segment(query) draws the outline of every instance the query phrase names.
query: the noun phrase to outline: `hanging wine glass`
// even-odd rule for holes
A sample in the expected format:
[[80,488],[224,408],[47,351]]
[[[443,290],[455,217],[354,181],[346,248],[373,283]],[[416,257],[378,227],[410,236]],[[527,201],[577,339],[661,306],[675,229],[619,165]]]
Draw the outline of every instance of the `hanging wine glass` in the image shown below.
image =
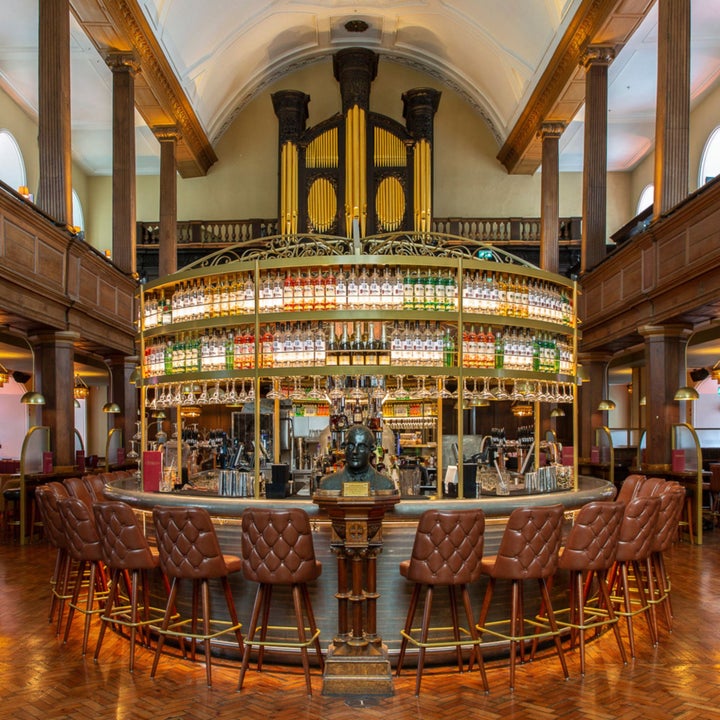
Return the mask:
[[343,399],[345,395],[344,388],[343,389],[344,381],[344,376],[338,376],[333,379],[333,386],[329,393],[329,398],[334,401]]
[[313,376],[313,386],[309,391],[307,395],[309,399],[318,400],[322,400],[326,399],[326,394],[320,389],[319,384],[319,376]]
[[203,383],[201,392],[197,399],[197,403],[201,405],[208,404],[209,401],[207,389],[207,381],[203,382]]
[[220,382],[216,382],[214,386],[213,390],[210,396],[209,401],[210,404],[220,404],[221,400]]
[[226,392],[225,399],[225,403],[230,404],[236,404],[238,401],[238,397],[236,389],[236,381],[234,378],[232,381],[230,390]]
[[366,397],[366,393],[360,387],[360,376],[356,376],[356,382],[354,388],[350,391],[349,397],[355,400],[361,400]]
[[300,377],[293,377],[293,387],[289,395],[290,399],[294,402],[303,401],[306,397],[306,396],[301,384],[302,378]]
[[495,398],[489,386],[489,378],[484,376],[483,381],[483,386],[480,395],[481,399],[486,400],[491,400]]
[[496,400],[508,400],[508,394],[505,388],[504,379],[500,378],[496,387],[493,392],[493,395]]
[[241,387],[237,394],[237,403],[242,404],[247,401],[247,393],[245,387],[245,379],[241,379]]
[[279,378],[273,377],[271,380],[272,384],[271,388],[266,395],[267,399],[276,400],[283,399],[283,394],[280,388],[280,383]]

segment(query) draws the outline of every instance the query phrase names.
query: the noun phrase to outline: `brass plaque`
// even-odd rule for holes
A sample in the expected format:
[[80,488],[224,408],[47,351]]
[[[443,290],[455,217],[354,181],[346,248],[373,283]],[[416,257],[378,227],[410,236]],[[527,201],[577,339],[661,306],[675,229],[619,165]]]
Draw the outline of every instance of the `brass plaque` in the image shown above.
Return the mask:
[[343,496],[348,497],[366,497],[370,496],[370,488],[368,482],[345,482],[343,485]]

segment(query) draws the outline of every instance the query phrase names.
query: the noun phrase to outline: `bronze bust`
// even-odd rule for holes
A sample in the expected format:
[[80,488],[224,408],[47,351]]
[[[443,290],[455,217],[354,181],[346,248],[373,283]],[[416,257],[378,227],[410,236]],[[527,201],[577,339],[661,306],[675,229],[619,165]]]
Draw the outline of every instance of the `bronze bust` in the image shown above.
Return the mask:
[[395,490],[395,486],[388,477],[378,472],[370,463],[370,459],[375,449],[375,440],[373,432],[365,426],[357,424],[350,427],[344,447],[345,453],[345,465],[343,469],[328,476],[321,481],[319,490],[342,490],[344,484],[349,482],[368,483],[370,492]]

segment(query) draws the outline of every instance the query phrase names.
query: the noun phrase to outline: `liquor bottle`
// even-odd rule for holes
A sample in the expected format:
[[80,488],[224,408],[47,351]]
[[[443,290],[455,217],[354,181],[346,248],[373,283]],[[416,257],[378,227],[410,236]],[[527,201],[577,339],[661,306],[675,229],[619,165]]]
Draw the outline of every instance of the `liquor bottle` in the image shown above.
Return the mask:
[[275,324],[273,338],[273,359],[274,367],[284,367],[284,355],[283,348],[284,350],[282,327],[280,324]]
[[260,363],[262,368],[270,368],[274,367],[273,348],[273,336],[269,325],[266,325],[261,336],[261,354]]
[[294,279],[294,286],[293,307],[294,311],[299,312],[303,311],[304,307],[304,290],[307,279],[305,276],[298,271]]
[[384,269],[382,279],[380,286],[380,302],[379,307],[383,309],[391,309],[393,306],[393,302],[394,280],[390,274],[390,269],[386,266]]
[[335,275],[331,272],[325,272],[320,277],[323,287],[323,307],[320,309],[333,310],[336,308],[336,286]]
[[318,269],[317,273],[313,273],[312,277],[313,295],[313,310],[322,310],[326,309],[325,285],[323,276]]
[[501,331],[499,329],[495,335],[495,368],[500,369],[504,368],[504,343]]
[[445,329],[445,332],[443,338],[443,365],[446,367],[452,367],[455,363],[455,353],[456,349],[454,340],[449,327]]
[[325,364],[331,366],[336,366],[338,363],[338,345],[335,333],[334,323],[330,323],[328,327],[326,345],[326,349]]
[[348,274],[347,285],[347,309],[357,309],[359,306],[359,289],[358,280],[355,268],[352,266]]
[[369,288],[368,309],[378,309],[382,307],[381,286],[381,280],[376,265],[372,270],[369,280]]
[[283,305],[282,309],[287,312],[295,310],[295,279],[289,271],[284,278],[283,287]]
[[313,356],[313,365],[318,366],[322,366],[326,365],[327,351],[325,330],[322,323],[318,323],[317,327],[313,334],[314,353]]
[[344,310],[348,308],[347,289],[347,280],[346,275],[342,267],[340,267],[335,275],[336,297],[336,306],[338,310]]
[[390,365],[391,355],[389,340],[387,338],[386,325],[383,321],[381,324],[381,337],[379,342],[378,355],[378,365]]
[[350,344],[351,352],[351,364],[354,366],[365,365],[364,350],[362,339],[361,323],[356,321],[354,325],[354,329]]
[[496,339],[491,326],[489,326],[485,336],[485,367],[490,368],[495,367],[495,345]]
[[367,273],[367,269],[363,267],[359,275],[358,282],[358,303],[357,307],[363,309],[370,309],[370,279]]
[[379,364],[379,344],[375,337],[375,324],[372,322],[368,322],[368,334],[364,339],[364,353],[365,359],[364,361],[366,365],[375,365]]
[[338,360],[338,366],[349,366],[351,359],[350,344],[348,334],[347,323],[343,323],[342,334],[339,345]]
[[425,294],[425,280],[427,279],[422,276],[420,271],[418,269],[416,277],[414,274],[413,294],[412,309],[419,310],[424,310]]
[[407,268],[403,277],[403,296],[402,309],[413,309],[414,303],[414,289],[415,279]]

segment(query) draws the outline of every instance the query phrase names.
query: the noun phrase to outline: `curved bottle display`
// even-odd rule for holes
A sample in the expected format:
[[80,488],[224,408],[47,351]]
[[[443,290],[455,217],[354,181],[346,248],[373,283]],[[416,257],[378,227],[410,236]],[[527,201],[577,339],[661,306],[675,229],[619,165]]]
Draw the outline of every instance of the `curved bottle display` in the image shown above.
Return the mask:
[[365,238],[360,249],[350,239],[316,236],[266,238],[219,252],[175,274],[143,286],[139,305],[143,411],[199,405],[235,405],[258,399],[327,402],[331,427],[361,419],[379,431],[387,414],[389,424],[404,425],[394,409],[383,414],[383,402],[401,399],[404,392],[423,408],[420,426],[442,421],[442,400],[458,397],[458,441],[462,457],[463,407],[490,401],[569,403],[575,398],[577,331],[575,282],[546,272],[489,246],[446,235],[396,235]]

